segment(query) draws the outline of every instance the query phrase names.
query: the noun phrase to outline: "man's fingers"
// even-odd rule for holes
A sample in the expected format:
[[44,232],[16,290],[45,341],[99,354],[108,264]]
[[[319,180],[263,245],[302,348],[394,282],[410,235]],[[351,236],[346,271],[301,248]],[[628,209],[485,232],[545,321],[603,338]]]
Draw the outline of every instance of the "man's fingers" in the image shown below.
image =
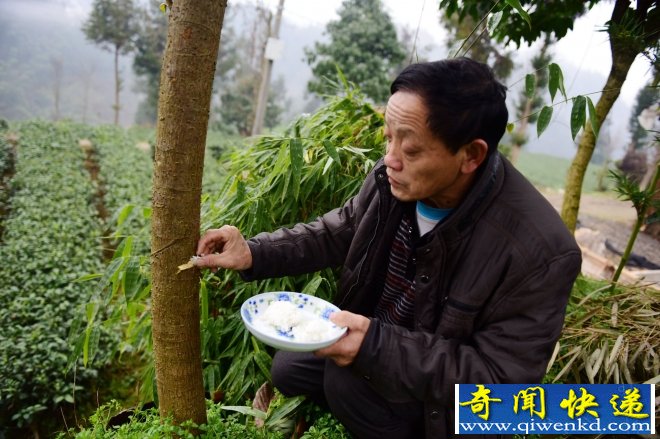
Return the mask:
[[212,267],[224,267],[223,263],[226,263],[226,258],[221,254],[213,253],[215,254],[208,254],[194,259],[193,262],[194,265],[201,268]]
[[337,311],[339,312],[334,312],[330,314],[329,319],[331,321],[338,326],[351,328],[351,324],[354,320],[354,314],[347,311]]
[[213,229],[206,232],[203,237],[199,240],[197,250],[197,255],[202,255],[209,254],[222,249],[227,238],[226,231],[222,229]]
[[222,268],[238,270],[246,269],[252,267],[252,257],[247,243],[237,228],[233,226],[225,225],[218,229],[212,229],[206,232],[202,238],[198,241],[197,254],[200,257],[195,259],[195,265],[199,267],[208,267],[212,269]]

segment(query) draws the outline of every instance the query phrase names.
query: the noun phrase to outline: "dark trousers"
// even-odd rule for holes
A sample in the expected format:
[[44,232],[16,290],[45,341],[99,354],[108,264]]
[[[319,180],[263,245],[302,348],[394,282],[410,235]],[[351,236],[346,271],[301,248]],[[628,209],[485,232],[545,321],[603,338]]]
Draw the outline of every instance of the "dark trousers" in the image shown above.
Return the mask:
[[278,351],[274,357],[271,371],[273,384],[286,396],[305,395],[321,405],[327,405],[335,417],[356,437],[362,439],[370,438],[387,439],[419,439],[424,437],[423,403],[416,401],[405,403],[395,403],[387,401],[374,390],[367,380],[354,374],[349,367],[339,367],[333,361],[315,357],[312,353],[303,353]]

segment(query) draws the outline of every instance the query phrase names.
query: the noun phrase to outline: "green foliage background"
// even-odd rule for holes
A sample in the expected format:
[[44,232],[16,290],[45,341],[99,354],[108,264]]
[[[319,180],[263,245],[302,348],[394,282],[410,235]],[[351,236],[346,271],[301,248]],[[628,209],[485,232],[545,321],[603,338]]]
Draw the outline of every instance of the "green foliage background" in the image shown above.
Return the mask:
[[[115,320],[112,325],[87,326],[83,320],[96,316],[100,310],[89,302],[96,292],[95,283],[75,281],[102,270],[105,264],[104,247],[113,248],[121,237],[103,238],[116,232],[117,217],[112,217],[127,201],[148,208],[151,191],[151,159],[149,153],[135,148],[135,142],[121,129],[114,127],[93,127],[72,123],[25,122],[11,128],[18,136],[15,173],[1,189],[7,203],[0,253],[3,262],[0,275],[0,433],[34,423],[36,430],[48,431],[70,413],[75,402],[81,415],[92,405],[100,377],[98,371],[116,359],[112,353],[121,348],[119,331],[125,323]],[[129,215],[121,220],[135,235],[148,226],[140,208],[140,215]],[[77,346],[88,360],[86,366],[70,355]],[[134,247],[148,253],[148,233],[145,240],[136,239]],[[86,152],[79,144],[79,139],[90,139],[93,147]],[[2,135],[3,157],[9,146]],[[89,166],[96,166],[97,174],[92,178]],[[106,210],[107,217],[100,216],[100,206]]]
[[93,204],[95,189],[83,165],[84,153],[76,144],[84,129],[70,124],[55,125],[48,123],[32,122],[19,125],[18,130],[21,140],[15,174],[11,181],[11,210],[4,223],[3,243],[0,247],[0,286],[0,378],[0,426],[27,425],[36,417],[64,403],[73,403],[75,390],[81,391],[83,385],[96,376],[93,369],[81,368],[77,370],[77,382],[65,374],[67,359],[71,349],[68,338],[68,329],[78,310],[78,305],[85,303],[91,294],[91,285],[71,283],[76,278],[98,270],[102,267],[98,241],[101,229]]
[[[20,124],[21,144],[16,176],[12,180],[12,204],[0,257],[11,262],[0,271],[0,281],[10,287],[0,292],[1,376],[13,377],[2,381],[1,414],[6,425],[24,425],[73,401],[75,384],[77,400],[89,398],[98,369],[110,361],[121,362],[129,355],[141,357],[139,362],[146,365],[140,378],[144,402],[154,399],[150,320],[149,228],[151,181],[151,153],[135,148],[133,137],[114,127],[93,128],[67,123],[38,123]],[[344,94],[331,100],[316,113],[299,118],[280,136],[262,136],[249,145],[235,146],[224,136],[210,134],[206,153],[202,229],[231,224],[238,226],[246,236],[311,219],[341,204],[358,191],[361,182],[383,153],[382,116],[343,80]],[[204,381],[209,395],[228,404],[245,404],[264,381],[268,380],[272,349],[253,339],[242,325],[237,310],[245,299],[263,291],[292,290],[330,298],[336,289],[334,269],[303,276],[245,283],[234,272],[205,273],[201,281],[200,298]],[[658,294],[646,291],[628,295],[628,290],[616,290],[613,296],[592,292],[602,286],[581,280],[577,285],[567,320],[568,327],[549,376],[571,381],[629,379],[642,380],[659,367],[652,348],[620,361],[635,343],[647,343],[647,335],[653,328]],[[568,164],[568,160],[542,158],[543,169],[555,168],[547,178],[535,171],[533,156],[523,154],[520,165],[524,173],[540,176],[537,185],[561,188],[557,167]],[[126,428],[126,435],[106,429],[94,430],[95,437],[138,437],[152,431],[154,438],[168,430],[157,429],[144,412]],[[94,182],[81,165],[86,157],[77,144],[80,137],[91,138],[100,171]],[[648,316],[643,325],[605,325],[613,299],[619,303],[622,318],[639,319],[639,309]],[[224,413],[218,422],[237,435],[253,434],[249,417],[232,417]],[[342,437],[335,420],[316,413],[324,422],[308,430],[310,437]],[[100,192],[110,216],[101,221],[95,206]],[[615,359],[594,373],[593,361],[606,355]],[[76,384],[64,374],[67,364],[77,364]],[[112,260],[103,263],[102,246],[113,249]],[[49,231],[39,234],[32,230],[48,223]],[[273,431],[260,431],[266,437],[277,437]],[[137,133],[143,138],[151,136],[147,131]],[[76,355],[66,362],[72,348]],[[108,334],[122,335],[121,341]]]
[[339,68],[350,82],[357,84],[366,95],[377,103],[385,103],[389,95],[389,86],[399,66],[405,58],[405,53],[397,38],[396,30],[390,17],[383,9],[382,0],[345,0],[338,12],[339,20],[328,23],[326,31],[330,39],[329,43],[316,43],[312,49],[306,49],[306,58],[314,77],[308,84],[308,90],[321,95],[329,94],[333,89],[326,79],[336,77],[335,71]]

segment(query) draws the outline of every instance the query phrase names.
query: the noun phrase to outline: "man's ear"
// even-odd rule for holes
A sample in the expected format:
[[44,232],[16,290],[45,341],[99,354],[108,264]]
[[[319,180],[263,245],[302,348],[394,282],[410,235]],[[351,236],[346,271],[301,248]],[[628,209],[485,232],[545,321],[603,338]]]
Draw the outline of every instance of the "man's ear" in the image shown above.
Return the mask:
[[462,146],[464,158],[463,162],[461,166],[461,171],[465,174],[469,174],[475,172],[476,170],[486,158],[488,150],[488,144],[482,139],[476,139]]

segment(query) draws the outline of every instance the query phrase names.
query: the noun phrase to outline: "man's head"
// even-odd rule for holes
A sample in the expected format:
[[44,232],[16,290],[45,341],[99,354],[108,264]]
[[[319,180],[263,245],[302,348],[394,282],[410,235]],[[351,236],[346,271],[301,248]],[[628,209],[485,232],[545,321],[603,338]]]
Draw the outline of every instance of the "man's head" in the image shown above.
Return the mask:
[[471,185],[477,170],[488,154],[496,150],[498,142],[504,132],[508,115],[505,104],[505,87],[498,83],[487,66],[465,58],[428,63],[416,64],[407,67],[397,78],[391,86],[392,95],[388,102],[385,117],[385,135],[388,141],[385,162],[393,196],[403,201],[422,200],[432,205],[445,208],[457,206]]
[[424,103],[428,111],[427,123],[432,133],[452,151],[456,152],[461,146],[479,138],[487,142],[489,154],[495,151],[505,130],[508,118],[508,112],[505,104],[506,88],[496,80],[491,69],[486,65],[464,57],[432,62],[413,64],[405,68],[391,84],[391,94],[401,91],[409,92],[418,95]]

